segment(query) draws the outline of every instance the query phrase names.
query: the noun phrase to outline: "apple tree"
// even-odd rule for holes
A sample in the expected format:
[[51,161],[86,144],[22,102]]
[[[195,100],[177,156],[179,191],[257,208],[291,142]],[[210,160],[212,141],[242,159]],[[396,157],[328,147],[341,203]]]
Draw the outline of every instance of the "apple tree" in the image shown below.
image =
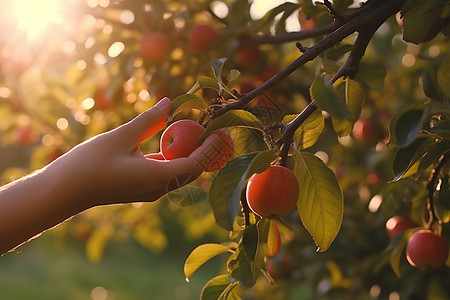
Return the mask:
[[[162,225],[168,213],[185,227],[186,234],[198,237],[214,235],[216,239],[192,249],[183,267],[187,280],[208,260],[223,260],[223,273],[214,275],[204,286],[200,299],[286,299],[311,298],[444,299],[450,297],[448,246],[450,239],[450,78],[449,34],[450,2],[445,0],[282,1],[257,14],[258,1],[239,0],[203,1],[140,0],[126,1],[67,1],[67,26],[58,27],[59,36],[36,41],[26,50],[17,50],[14,39],[2,32],[2,70],[0,92],[0,128],[4,133],[2,151],[6,155],[15,152],[23,157],[21,164],[2,162],[2,180],[21,175],[45,164],[84,139],[120,124],[167,96],[172,99],[171,122],[190,118],[205,127],[200,139],[217,130],[227,130],[233,139],[234,157],[217,172],[207,172],[194,182],[166,195],[156,203],[94,209],[79,216],[66,228],[86,242],[86,254],[94,261],[99,260],[110,239],[134,238],[152,251],[163,251],[169,242]],[[269,213],[259,214],[247,200],[252,179],[275,166],[284,168],[296,177],[295,208],[270,213],[273,206],[283,209],[283,196],[292,194],[295,189],[282,172],[257,187],[272,189],[259,195],[255,201]],[[159,140],[157,135],[141,145],[145,151],[159,152]],[[420,239],[415,233],[424,233],[428,237]]]

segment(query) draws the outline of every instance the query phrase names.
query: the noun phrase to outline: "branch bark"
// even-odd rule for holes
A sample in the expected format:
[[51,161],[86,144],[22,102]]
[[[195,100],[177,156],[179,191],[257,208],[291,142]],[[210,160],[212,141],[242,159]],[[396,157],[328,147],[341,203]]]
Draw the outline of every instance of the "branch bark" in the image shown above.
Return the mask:
[[[302,55],[287,66],[278,73],[253,90],[247,93],[242,95],[238,101],[224,105],[221,109],[215,111],[212,117],[215,118],[220,116],[233,109],[240,109],[245,108],[248,103],[256,97],[260,95],[266,90],[271,88],[279,83],[296,70],[308,62],[315,59],[319,55],[340,42],[345,38],[359,30],[365,37],[364,28],[375,28],[374,24],[378,24],[377,28],[389,17],[398,12],[403,4],[407,0],[373,0],[359,9],[365,13],[358,11],[352,14],[356,16],[354,19],[349,20],[343,25],[314,45],[306,50]],[[367,34],[367,38],[360,40],[361,45],[354,55],[354,61],[359,61],[365,52],[360,50],[366,47],[373,34]],[[368,32],[375,33],[376,29]]]
[[[214,113],[213,118],[220,116],[230,110],[244,108],[251,100],[260,95],[266,90],[276,85],[296,70],[322,53],[340,42],[345,38],[358,31],[358,36],[355,42],[354,47],[345,63],[330,81],[333,83],[340,77],[347,76],[353,77],[358,70],[360,62],[370,41],[377,30],[390,16],[394,15],[399,11],[406,0],[372,0],[353,13],[339,18],[340,19],[321,28],[322,32],[326,32],[337,27],[334,31],[310,48],[305,48],[302,55],[278,73],[258,87],[251,91],[241,96],[238,101],[225,105]],[[286,125],[284,135],[276,142],[281,143],[281,151],[280,156],[282,165],[286,164],[288,153],[295,131],[318,107],[313,99],[308,105],[296,118]],[[287,41],[294,36],[301,37],[301,32],[293,34],[288,34],[281,37],[260,38],[256,43],[262,43],[270,41],[276,43]],[[309,31],[304,31],[306,37]]]

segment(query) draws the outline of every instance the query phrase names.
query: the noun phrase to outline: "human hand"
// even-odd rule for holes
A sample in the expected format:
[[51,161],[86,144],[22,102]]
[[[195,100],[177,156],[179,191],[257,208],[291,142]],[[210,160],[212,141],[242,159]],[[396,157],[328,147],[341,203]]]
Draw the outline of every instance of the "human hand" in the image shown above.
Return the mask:
[[153,107],[122,126],[92,138],[74,148],[48,166],[48,171],[55,174],[68,195],[76,201],[81,201],[80,205],[85,208],[99,205],[140,201],[153,201],[170,191],[186,184],[197,178],[204,170],[206,165],[211,165],[217,158],[219,151],[209,151],[213,149],[220,149],[222,141],[219,135],[213,134],[206,138],[203,144],[188,157],[174,159],[170,161],[164,161],[159,153],[143,155],[138,145],[164,127],[171,109],[171,102],[168,98],[164,98]]

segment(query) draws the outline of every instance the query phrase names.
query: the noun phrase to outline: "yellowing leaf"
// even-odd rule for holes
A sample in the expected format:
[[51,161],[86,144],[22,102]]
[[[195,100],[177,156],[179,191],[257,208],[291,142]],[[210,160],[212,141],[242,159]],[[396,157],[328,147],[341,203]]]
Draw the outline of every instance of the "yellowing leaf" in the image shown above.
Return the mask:
[[219,117],[212,120],[208,125],[205,131],[199,138],[202,139],[206,138],[209,134],[218,129],[236,126],[249,128],[260,129],[263,127],[261,122],[256,116],[249,112],[244,110],[232,110]]
[[303,224],[313,238],[318,247],[318,251],[322,252],[328,249],[335,238],[340,228],[343,217],[343,196],[334,173],[317,157],[310,153],[304,152],[294,151],[295,166],[294,170],[300,186],[300,193],[297,205],[301,220]]
[[187,280],[188,280],[196,270],[205,263],[212,258],[220,254],[231,251],[231,245],[217,244],[210,243],[208,244],[203,244],[194,249],[188,257],[185,262],[184,268],[184,272]]
[[360,115],[363,102],[364,102],[365,96],[364,92],[360,83],[357,81],[348,78],[335,83],[340,84],[345,84],[345,99],[348,109],[350,113],[351,117],[350,119],[345,119],[334,117],[332,117],[332,124],[334,129],[339,136],[345,136],[349,135],[352,131],[354,122],[358,119]]

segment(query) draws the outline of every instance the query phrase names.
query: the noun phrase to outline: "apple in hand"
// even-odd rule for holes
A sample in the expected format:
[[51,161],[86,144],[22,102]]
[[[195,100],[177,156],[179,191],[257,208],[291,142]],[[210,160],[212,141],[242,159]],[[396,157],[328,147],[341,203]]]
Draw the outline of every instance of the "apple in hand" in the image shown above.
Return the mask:
[[173,123],[169,126],[167,128],[163,133],[160,140],[160,149],[163,156],[166,160],[170,160],[176,158],[189,156],[194,150],[198,148],[201,144],[199,140],[200,135],[205,131],[204,127],[198,123],[192,120],[184,119],[185,120],[180,120]]
[[261,173],[254,174],[249,180],[247,186],[246,194],[248,205],[254,213],[262,217],[271,218],[288,214],[296,207],[299,195],[299,185],[295,174],[289,169],[285,167],[277,165],[271,165],[270,167]]
[[[160,150],[163,157],[167,160],[188,156],[202,144],[199,138],[205,131],[204,127],[198,123],[192,120],[185,119],[177,121],[166,128],[161,137],[160,142]],[[220,149],[205,149],[205,154],[211,159],[205,169],[208,172],[213,172],[218,170],[224,166],[234,155],[234,145],[230,135],[225,129],[220,129],[213,132],[212,134],[217,134],[221,137],[223,142]]]

